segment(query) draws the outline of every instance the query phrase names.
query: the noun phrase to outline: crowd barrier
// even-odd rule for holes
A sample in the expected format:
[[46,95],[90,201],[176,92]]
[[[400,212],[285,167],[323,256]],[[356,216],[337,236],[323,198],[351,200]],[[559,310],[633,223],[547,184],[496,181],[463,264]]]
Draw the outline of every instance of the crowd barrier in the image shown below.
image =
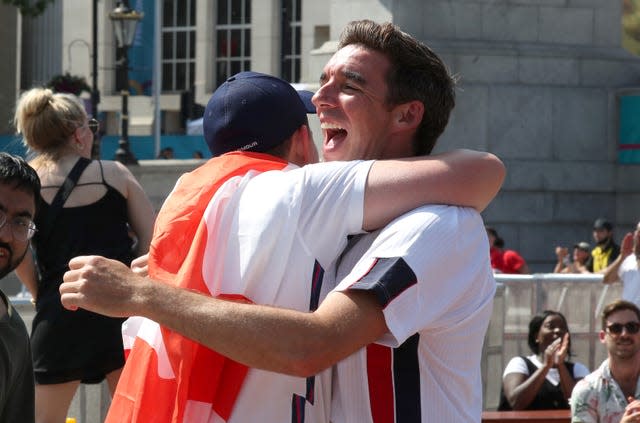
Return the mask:
[[[499,401],[502,372],[509,359],[518,355],[530,355],[531,352],[527,344],[528,324],[532,316],[546,309],[561,311],[568,320],[571,337],[572,360],[581,362],[593,371],[606,357],[606,351],[599,341],[598,334],[601,325],[599,315],[604,305],[621,297],[621,284],[602,285],[602,275],[574,275],[552,274],[514,275],[496,274],[497,287],[491,321],[486,334],[482,360],[483,396],[485,410],[495,410]],[[82,386],[74,399],[69,416],[78,417],[78,423],[99,423],[106,413],[109,403],[108,388],[104,384]],[[17,296],[11,298],[30,329],[34,311],[29,299]]]

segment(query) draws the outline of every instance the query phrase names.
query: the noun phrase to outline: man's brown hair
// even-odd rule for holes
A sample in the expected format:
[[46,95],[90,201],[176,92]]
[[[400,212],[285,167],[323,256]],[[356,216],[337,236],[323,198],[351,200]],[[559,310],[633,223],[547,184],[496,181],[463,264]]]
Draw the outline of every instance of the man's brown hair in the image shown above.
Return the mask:
[[640,322],[640,309],[633,303],[628,301],[622,300],[617,300],[607,305],[603,310],[602,315],[602,330],[606,330],[608,317],[612,314],[618,311],[625,310],[629,310],[633,311]]
[[381,53],[387,57],[390,63],[390,69],[386,78],[388,89],[386,102],[392,106],[415,100],[421,101],[425,107],[423,119],[416,132],[413,144],[414,154],[419,155],[429,154],[448,123],[450,113],[455,104],[455,82],[442,60],[428,47],[391,23],[379,24],[369,20],[360,20],[349,23],[341,34],[338,49],[350,45],[359,45]]

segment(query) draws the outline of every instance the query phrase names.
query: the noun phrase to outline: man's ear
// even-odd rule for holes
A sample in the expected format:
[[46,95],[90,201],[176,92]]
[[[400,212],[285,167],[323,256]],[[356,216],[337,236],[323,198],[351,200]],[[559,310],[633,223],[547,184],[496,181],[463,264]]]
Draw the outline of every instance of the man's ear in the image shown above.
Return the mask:
[[312,163],[318,162],[318,153],[313,141],[310,129],[307,125],[301,125],[294,133],[292,137],[288,160],[290,162],[302,166]]
[[599,334],[599,338],[601,343],[605,343],[605,339],[606,333],[602,330],[600,330]]
[[414,100],[409,102],[398,105],[394,108],[394,123],[404,130],[412,130],[417,128],[422,121],[425,110],[424,105],[421,101]]

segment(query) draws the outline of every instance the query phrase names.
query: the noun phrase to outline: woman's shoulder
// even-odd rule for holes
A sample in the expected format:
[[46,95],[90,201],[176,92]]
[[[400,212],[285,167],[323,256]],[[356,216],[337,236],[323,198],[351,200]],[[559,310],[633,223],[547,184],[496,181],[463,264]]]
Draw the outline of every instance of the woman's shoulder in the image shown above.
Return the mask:
[[121,171],[121,170],[125,170],[129,171],[129,169],[123,164],[117,161],[111,160],[105,160],[99,159],[101,160],[95,160],[95,162],[99,164],[103,169],[112,171],[116,170]]
[[102,176],[106,184],[114,188],[122,194],[124,195],[127,191],[127,186],[128,180],[132,177],[132,173],[126,166],[119,162],[110,160],[95,160],[96,164],[100,167],[100,172],[102,172]]
[[516,356],[512,357],[505,368],[503,375],[504,376],[510,373],[518,373],[528,375],[529,372],[526,360],[524,356]]
[[590,371],[587,366],[586,367],[583,363],[570,361],[573,365],[573,372],[574,378],[583,378],[590,373]]

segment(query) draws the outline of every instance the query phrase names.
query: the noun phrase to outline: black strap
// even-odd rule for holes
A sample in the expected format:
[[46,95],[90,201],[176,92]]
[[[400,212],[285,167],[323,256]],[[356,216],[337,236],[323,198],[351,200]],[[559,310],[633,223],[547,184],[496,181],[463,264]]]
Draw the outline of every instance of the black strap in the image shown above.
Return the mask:
[[42,241],[41,245],[46,245],[55,221],[70,194],[76,185],[79,178],[82,173],[92,160],[81,157],[76,163],[67,176],[64,182],[56,194],[50,206],[49,211],[44,217],[44,221],[43,229],[48,232],[41,233],[39,237]]

